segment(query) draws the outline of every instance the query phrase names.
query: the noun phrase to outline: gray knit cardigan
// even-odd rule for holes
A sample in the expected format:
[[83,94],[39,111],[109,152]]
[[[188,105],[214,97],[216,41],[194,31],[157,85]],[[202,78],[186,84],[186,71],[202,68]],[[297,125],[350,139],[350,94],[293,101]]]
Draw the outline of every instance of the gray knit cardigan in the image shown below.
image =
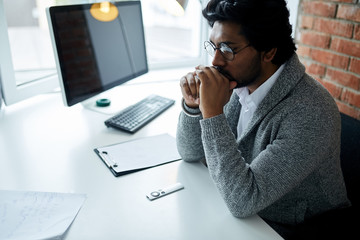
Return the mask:
[[[287,62],[283,71],[269,92],[260,104],[248,126],[238,139],[237,132],[237,125],[241,108],[237,94],[233,93],[230,100],[224,109],[225,113],[205,120],[201,117],[190,117],[182,112],[179,117],[177,133],[177,142],[178,150],[184,161],[198,161],[206,159],[210,175],[213,181],[232,214],[237,217],[245,217],[256,214],[270,221],[287,224],[296,224],[302,222],[306,219],[328,210],[351,205],[346,195],[346,190],[340,166],[340,116],[336,105],[330,94],[315,80],[305,73],[305,69],[295,53]],[[190,112],[195,110],[187,108]]]

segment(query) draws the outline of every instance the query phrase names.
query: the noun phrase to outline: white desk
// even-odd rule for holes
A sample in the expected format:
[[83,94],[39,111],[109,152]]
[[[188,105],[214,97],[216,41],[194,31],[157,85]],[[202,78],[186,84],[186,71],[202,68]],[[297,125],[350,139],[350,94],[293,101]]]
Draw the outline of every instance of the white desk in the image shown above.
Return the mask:
[[[110,91],[120,96],[130,93],[126,99],[126,105],[152,93],[169,97],[177,100],[175,105],[138,132],[132,135],[107,127],[103,123],[109,116],[88,110],[79,105],[68,108],[64,107],[59,93],[52,93],[35,97],[20,103],[5,107],[0,114],[0,190],[17,190],[86,193],[87,199],[67,234],[65,239],[158,239],[257,239],[282,239],[258,215],[245,219],[237,219],[231,215],[212,182],[206,168],[199,163],[195,164],[180,161],[116,178],[112,174],[92,150],[97,147],[146,136],[151,136],[167,132],[175,136],[177,120],[180,109],[180,94],[178,82],[173,81],[151,84],[128,84]],[[153,201],[148,201],[145,195],[151,191],[167,186],[180,181],[186,189]]]

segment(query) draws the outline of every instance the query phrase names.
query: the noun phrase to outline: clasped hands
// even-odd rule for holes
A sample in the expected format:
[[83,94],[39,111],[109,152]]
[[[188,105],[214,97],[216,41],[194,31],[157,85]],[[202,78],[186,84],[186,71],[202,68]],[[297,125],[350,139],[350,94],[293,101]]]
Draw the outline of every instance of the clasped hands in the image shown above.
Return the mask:
[[212,67],[200,65],[196,67],[194,72],[190,72],[184,76],[180,80],[180,85],[182,94],[185,102],[188,107],[193,108],[199,108],[202,113],[203,118],[208,118],[216,116],[223,113],[223,108],[230,98],[233,90],[237,84],[235,81],[229,81],[229,79],[219,72],[216,67]]

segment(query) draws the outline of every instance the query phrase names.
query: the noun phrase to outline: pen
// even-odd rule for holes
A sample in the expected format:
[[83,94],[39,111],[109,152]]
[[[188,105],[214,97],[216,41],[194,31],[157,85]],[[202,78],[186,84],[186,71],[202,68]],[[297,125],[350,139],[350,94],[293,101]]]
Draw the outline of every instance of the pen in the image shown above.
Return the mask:
[[[117,163],[114,161],[108,153],[109,152],[104,151],[100,152],[102,153],[104,161],[109,168],[114,168],[118,167]],[[111,162],[113,164],[108,163]],[[108,161],[109,159],[109,162]]]

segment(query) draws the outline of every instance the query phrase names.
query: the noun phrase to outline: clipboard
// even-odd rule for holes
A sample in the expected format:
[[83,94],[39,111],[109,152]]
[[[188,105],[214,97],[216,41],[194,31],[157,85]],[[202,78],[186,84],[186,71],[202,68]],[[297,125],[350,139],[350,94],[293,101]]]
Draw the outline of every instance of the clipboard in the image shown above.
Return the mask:
[[156,136],[146,137],[97,148],[94,149],[95,152],[109,169],[116,177],[153,167],[180,160],[181,158],[177,150],[176,139],[168,134],[162,134]]

